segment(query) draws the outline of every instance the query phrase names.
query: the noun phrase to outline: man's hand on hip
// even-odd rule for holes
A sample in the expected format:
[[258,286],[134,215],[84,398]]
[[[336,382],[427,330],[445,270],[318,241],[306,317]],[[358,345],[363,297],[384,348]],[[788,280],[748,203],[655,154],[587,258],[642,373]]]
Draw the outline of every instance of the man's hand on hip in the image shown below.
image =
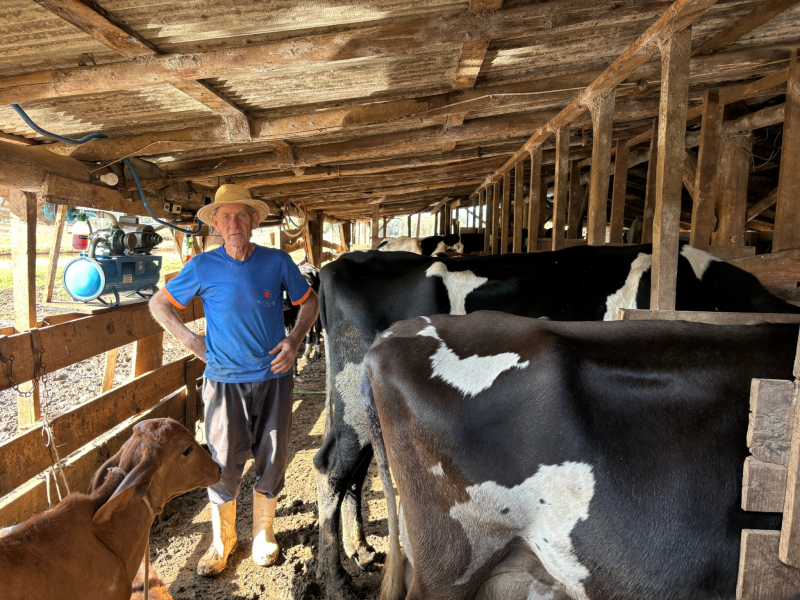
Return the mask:
[[194,337],[186,347],[195,354],[199,358],[205,362],[207,362],[206,353],[207,348],[205,335],[195,335]]
[[278,345],[269,352],[269,355],[278,354],[273,360],[271,366],[271,371],[276,374],[281,374],[290,371],[296,358],[299,342],[295,342],[288,337],[282,340]]

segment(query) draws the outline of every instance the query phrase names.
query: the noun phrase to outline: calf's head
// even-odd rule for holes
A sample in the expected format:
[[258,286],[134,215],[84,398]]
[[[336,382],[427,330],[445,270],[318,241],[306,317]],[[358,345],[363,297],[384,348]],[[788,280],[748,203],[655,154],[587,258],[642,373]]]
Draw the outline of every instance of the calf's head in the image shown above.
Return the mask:
[[218,482],[220,478],[221,468],[198,443],[185,427],[173,419],[163,418],[143,421],[134,427],[132,436],[95,474],[90,487],[90,493],[102,485],[111,469],[121,469],[126,473],[124,478],[108,501],[94,513],[93,522],[97,525],[107,522],[115,512],[140,499],[147,494],[154,513],[159,514],[168,500],[198,487],[207,487]]

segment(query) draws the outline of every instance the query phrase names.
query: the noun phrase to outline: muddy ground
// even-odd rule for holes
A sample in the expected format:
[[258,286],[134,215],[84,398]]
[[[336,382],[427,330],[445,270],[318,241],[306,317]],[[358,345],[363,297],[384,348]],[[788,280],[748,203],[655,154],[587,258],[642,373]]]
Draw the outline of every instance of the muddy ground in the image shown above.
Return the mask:
[[[251,492],[254,479],[252,460],[246,466],[242,492],[237,505],[237,531],[239,547],[229,560],[229,568],[215,579],[196,576],[196,564],[211,543],[211,514],[205,490],[198,490],[172,501],[152,528],[150,560],[175,600],[260,599],[323,600],[341,598],[335,591],[327,589],[316,579],[318,539],[318,527],[316,497],[316,472],[311,461],[321,443],[324,424],[324,395],[296,393],[294,397],[293,430],[289,450],[286,487],[280,496],[275,522],[275,533],[282,550],[278,563],[266,568],[256,566],[250,557],[252,518]],[[385,503],[379,474],[374,463],[364,487],[364,519],[368,542],[380,553],[389,549]],[[311,362],[295,379],[295,391],[325,391],[325,370],[324,357]],[[361,573],[352,560],[345,559],[345,566],[362,592],[358,595],[366,600],[378,600],[380,572]]]

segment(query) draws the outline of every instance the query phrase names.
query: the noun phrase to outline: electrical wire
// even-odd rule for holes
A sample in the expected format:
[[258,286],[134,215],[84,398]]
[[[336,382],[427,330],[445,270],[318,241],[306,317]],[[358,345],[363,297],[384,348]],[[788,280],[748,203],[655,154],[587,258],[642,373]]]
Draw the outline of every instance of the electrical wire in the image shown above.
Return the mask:
[[[89,134],[78,140],[52,133],[38,126],[18,104],[11,104],[11,106],[29,127],[41,135],[60,142],[68,143],[74,145],[81,145],[91,140],[109,138],[105,134],[99,133],[95,133]],[[150,217],[156,222],[184,234],[195,235],[201,231],[202,223],[195,217],[197,224],[196,230],[184,229],[173,225],[155,216],[148,203],[139,179],[137,174],[130,160],[127,157],[122,160],[128,167],[132,175],[142,202]]]

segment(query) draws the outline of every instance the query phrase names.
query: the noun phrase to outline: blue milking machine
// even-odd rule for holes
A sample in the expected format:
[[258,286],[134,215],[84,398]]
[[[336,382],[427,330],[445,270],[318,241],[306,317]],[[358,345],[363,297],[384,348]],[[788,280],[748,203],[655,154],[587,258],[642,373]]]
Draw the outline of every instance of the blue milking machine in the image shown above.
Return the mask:
[[[159,279],[162,257],[149,254],[163,239],[151,225],[140,225],[137,218],[122,217],[118,219],[109,213],[103,213],[111,222],[111,226],[89,234],[88,249],[65,267],[62,278],[63,285],[70,296],[77,301],[86,302],[97,300],[106,305],[113,306],[120,304],[120,293],[135,294],[145,299],[156,291],[156,285]],[[48,132],[35,124],[19,105],[11,104],[13,108],[26,123],[40,135],[62,142],[79,145],[93,139],[106,138],[104,134],[95,133],[76,140]],[[144,207],[155,222],[190,236],[199,232],[202,224],[198,221],[196,230],[182,229],[156,217],[150,208],[135,169],[127,157],[122,160],[127,165],[132,175]],[[69,207],[66,219],[71,221],[87,220],[81,212]],[[50,221],[55,219],[54,206],[46,204],[43,209],[43,216]],[[114,294],[114,303],[108,302],[101,297],[110,294]]]

